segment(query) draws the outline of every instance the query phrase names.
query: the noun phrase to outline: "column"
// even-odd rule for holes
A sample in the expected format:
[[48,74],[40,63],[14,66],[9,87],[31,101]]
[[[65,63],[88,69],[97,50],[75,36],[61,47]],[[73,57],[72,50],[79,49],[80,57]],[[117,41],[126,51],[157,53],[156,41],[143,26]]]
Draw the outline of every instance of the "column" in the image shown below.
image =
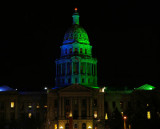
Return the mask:
[[89,119],[89,111],[90,113],[89,108],[89,98],[87,96],[87,119]]
[[92,106],[93,108],[92,103],[92,98],[90,96],[90,116],[91,118],[93,114],[92,113]]
[[61,119],[61,97],[59,97],[59,119]]
[[81,69],[81,64],[79,60],[79,74],[81,74],[80,67]]
[[97,64],[95,64],[95,74],[97,77]]
[[78,102],[78,107],[79,119],[81,119],[81,101],[79,97]]
[[90,74],[92,77],[92,63],[90,63]]
[[60,75],[62,76],[62,62],[60,65],[61,71]]
[[70,110],[72,113],[72,98],[70,98]]
[[88,83],[87,72],[87,63],[86,61],[85,72],[86,76],[85,81],[85,83]]
[[68,71],[67,66],[67,62],[65,62],[65,76],[66,76]]
[[78,83],[81,84],[81,70],[80,72],[81,64],[79,60],[79,72],[78,70],[79,74]]
[[58,71],[57,66],[57,61],[56,63],[56,78],[58,73],[57,72]]
[[73,60],[72,62],[72,76],[73,74]]
[[64,120],[64,97],[62,97],[62,117]]

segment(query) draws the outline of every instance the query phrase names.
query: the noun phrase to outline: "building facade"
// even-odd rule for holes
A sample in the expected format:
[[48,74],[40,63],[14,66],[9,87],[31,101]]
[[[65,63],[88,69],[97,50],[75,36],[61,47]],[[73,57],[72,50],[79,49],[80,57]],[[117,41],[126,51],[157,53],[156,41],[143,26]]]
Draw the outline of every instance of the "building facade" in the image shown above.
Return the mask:
[[79,21],[79,14],[76,8],[73,17],[73,25],[66,31],[63,42],[61,48],[61,54],[60,58],[55,61],[56,65],[56,83],[54,88],[41,92],[20,92],[5,86],[0,87],[0,128],[11,129],[29,129],[27,128],[34,129],[120,129],[124,128],[127,129],[140,129],[145,128],[152,127],[159,129],[160,125],[160,103],[160,96],[158,88],[147,84],[131,90],[127,89],[119,90],[121,89],[113,89],[109,87],[99,87],[97,84],[97,59],[92,57],[92,50],[87,33],[84,28],[80,26]]

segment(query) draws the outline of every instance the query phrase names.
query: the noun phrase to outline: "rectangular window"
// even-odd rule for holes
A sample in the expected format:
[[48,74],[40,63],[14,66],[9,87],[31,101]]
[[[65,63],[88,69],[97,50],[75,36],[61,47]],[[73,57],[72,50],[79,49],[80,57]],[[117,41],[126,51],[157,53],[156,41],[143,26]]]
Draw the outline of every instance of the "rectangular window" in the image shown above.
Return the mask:
[[69,104],[70,106],[70,101],[67,99],[65,103],[67,107]]
[[151,119],[151,112],[149,111],[147,111],[147,119]]
[[94,99],[94,106],[97,106],[97,99]]
[[123,118],[124,113],[122,111],[121,114]]
[[11,120],[15,120],[15,112],[11,112],[10,114],[10,118]]
[[84,78],[82,78],[82,83],[84,83]]
[[105,108],[108,108],[108,102],[106,100],[104,104]]
[[76,77],[75,79],[75,83],[78,83],[78,79]]
[[44,105],[44,108],[47,108],[47,105]]
[[30,109],[32,108],[32,104],[30,102],[28,105],[29,110]]
[[94,111],[94,118],[97,118],[97,111]]
[[15,103],[13,102],[11,102],[11,108],[14,108],[15,107]]
[[117,107],[116,106],[116,104],[114,100],[112,103],[113,108]]
[[128,101],[128,108],[131,108],[131,103],[132,102]]
[[53,129],[57,129],[57,124],[53,125],[56,127]]
[[105,116],[105,120],[108,120],[108,116],[106,112]]
[[56,109],[58,105],[58,101],[56,100],[54,100],[54,106]]
[[4,110],[4,104],[5,106],[4,102],[0,102],[0,110]]
[[31,118],[32,117],[32,113],[28,113],[28,118]]

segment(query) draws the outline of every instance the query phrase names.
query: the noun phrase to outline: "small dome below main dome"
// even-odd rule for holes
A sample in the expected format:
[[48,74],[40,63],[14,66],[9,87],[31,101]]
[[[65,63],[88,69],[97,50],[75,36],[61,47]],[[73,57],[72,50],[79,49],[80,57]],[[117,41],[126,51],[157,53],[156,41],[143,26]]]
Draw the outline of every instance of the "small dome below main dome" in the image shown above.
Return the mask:
[[84,29],[84,28],[77,24],[75,24],[70,28],[69,28],[65,34],[63,44],[66,44],[76,42],[80,43],[89,44],[89,39],[87,33]]

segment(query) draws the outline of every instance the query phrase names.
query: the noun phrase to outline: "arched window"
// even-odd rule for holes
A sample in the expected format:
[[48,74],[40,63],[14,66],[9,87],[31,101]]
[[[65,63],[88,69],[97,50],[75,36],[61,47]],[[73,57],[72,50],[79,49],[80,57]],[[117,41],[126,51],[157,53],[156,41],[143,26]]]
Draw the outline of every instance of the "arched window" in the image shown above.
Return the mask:
[[66,123],[65,128],[65,129],[69,129],[69,123]]
[[82,125],[82,129],[86,129],[86,124],[84,122]]
[[80,52],[82,55],[82,48],[80,48]]
[[87,54],[87,49],[85,49],[85,54]]
[[67,49],[65,49],[65,54],[67,54]]
[[77,54],[78,53],[78,49],[76,48],[75,47],[75,52],[73,52]]
[[74,127],[74,129],[77,129],[77,124],[75,124]]
[[69,49],[70,53],[71,55],[72,53],[72,48]]

